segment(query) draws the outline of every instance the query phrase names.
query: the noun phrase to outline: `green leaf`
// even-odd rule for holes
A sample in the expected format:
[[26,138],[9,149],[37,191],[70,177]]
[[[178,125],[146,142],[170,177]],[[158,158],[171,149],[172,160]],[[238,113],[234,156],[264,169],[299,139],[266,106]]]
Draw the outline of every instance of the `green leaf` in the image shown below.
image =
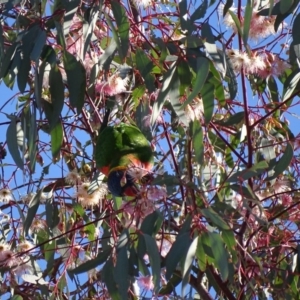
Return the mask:
[[283,154],[276,164],[274,170],[274,174],[270,177],[267,179],[270,180],[277,178],[277,176],[283,173],[289,166],[294,156],[293,145],[292,147],[291,143],[287,143],[287,145]]
[[57,248],[56,241],[54,240],[44,244],[42,247],[43,252],[45,256],[45,259],[47,263],[47,269],[49,270],[53,269],[54,260],[55,254],[57,250]]
[[112,248],[110,247],[108,247],[96,255],[96,258],[89,260],[88,260],[74,269],[68,270],[68,273],[75,274],[79,274],[87,272],[90,270],[94,269],[98,266],[102,265],[108,258],[111,253],[112,253]]
[[237,257],[238,252],[236,249],[237,244],[236,241],[234,234],[231,230],[222,230],[222,231],[221,235],[224,242],[227,247],[227,248],[231,254],[233,264],[238,262],[238,255]]
[[[91,222],[81,205],[80,205],[77,203],[73,205],[73,207],[74,211],[82,217],[86,224],[84,228],[84,232],[87,233],[88,237],[89,240],[92,241],[95,239],[95,226],[94,224],[90,224]],[[100,215],[99,218],[100,219],[104,216]],[[88,191],[89,193],[89,190]]]
[[[279,2],[274,5],[273,5],[271,4],[273,3],[270,3],[270,7],[268,8],[263,9],[259,11],[259,15],[264,16],[268,16],[281,14],[280,11],[280,4]],[[269,1],[272,2],[274,3],[274,0]]]
[[28,234],[29,229],[32,223],[32,222],[36,215],[36,213],[40,204],[40,201],[41,195],[43,191],[41,188],[31,200],[28,206],[28,210],[27,214],[23,227],[24,233],[26,237]]
[[172,108],[176,114],[176,115],[180,121],[181,122],[186,126],[188,126],[188,120],[186,116],[185,112],[179,100],[180,100],[180,90],[182,90],[182,86],[180,84],[179,75],[178,77],[178,72],[175,72],[170,85],[170,89],[168,94],[168,98],[172,107]]
[[239,181],[237,182],[242,182],[251,178],[259,175],[267,171],[269,165],[268,164],[266,161],[262,161],[256,164],[251,168],[236,172],[229,178],[228,178],[227,182],[234,182]]
[[235,99],[235,98],[237,94],[238,88],[236,76],[230,59],[226,53],[224,53],[226,59],[226,63],[227,67],[226,70],[226,77],[227,77],[229,81],[228,85],[229,93],[231,99]]
[[58,290],[62,291],[63,290],[67,287],[67,283],[66,276],[64,273],[62,276],[61,275],[57,284],[57,286]]
[[105,50],[103,54],[100,56],[98,64],[100,65],[98,66],[103,66],[103,69],[107,71],[109,70],[111,62],[112,62],[113,58],[118,46],[115,40],[113,39],[111,39],[111,41],[109,45]]
[[192,78],[192,74],[190,70],[189,66],[187,62],[183,60],[179,60],[181,61],[178,61],[177,71],[180,82],[180,95],[184,95],[185,91],[185,89],[191,85]]
[[299,70],[295,70],[290,74],[284,83],[284,87],[282,99],[283,102],[289,99],[292,95],[300,79],[300,74]]
[[203,243],[201,236],[203,235],[202,233],[198,239],[196,254],[198,265],[200,270],[203,272],[205,271],[207,263],[206,254],[204,250]]
[[17,50],[20,44],[16,42],[15,42],[7,49],[3,58],[2,57],[0,72],[0,79],[1,79],[7,75],[11,66],[13,60]]
[[34,44],[32,50],[30,54],[30,59],[34,61],[35,62],[39,59],[42,51],[45,45],[47,37],[46,31],[39,27],[39,29],[36,37],[34,41]]
[[193,29],[193,25],[191,22],[187,17],[187,0],[183,0],[178,3],[179,7],[179,15],[181,28],[183,31],[187,30],[189,34]]
[[223,13],[223,17],[224,17],[233,4],[233,0],[227,0],[225,5],[224,8]]
[[158,294],[161,295],[167,295],[171,294],[182,280],[181,276],[181,272],[175,270],[172,276],[167,282],[167,284],[162,287],[159,291]]
[[29,167],[31,174],[33,174],[35,170],[36,159],[37,151],[38,151],[37,142],[38,137],[37,134],[36,109],[37,108],[33,105],[26,107],[23,111],[21,118],[21,122],[23,130],[26,134],[28,150],[28,153],[27,162],[29,157]]
[[229,266],[228,262],[229,256],[224,246],[224,244],[219,234],[218,233],[208,232],[209,237],[211,246],[211,250],[212,250],[215,261],[215,265],[218,269],[221,275],[223,281],[226,281],[228,278],[229,270]]
[[114,279],[114,266],[112,260],[112,258],[110,258],[106,263],[103,268],[101,272],[103,281],[105,283],[112,300],[124,300],[121,296],[117,285]]
[[299,32],[300,24],[300,14],[297,14],[297,15],[294,20],[293,24],[292,31],[293,42],[298,45],[299,43],[300,45],[300,36]]
[[236,114],[232,115],[227,119],[225,121],[221,120],[222,121],[216,121],[216,123],[226,127],[229,126],[237,125],[241,123],[244,120],[245,116],[245,112],[243,111],[241,112],[237,112]]
[[238,18],[233,11],[229,10],[228,11],[228,12],[232,18],[237,28],[239,34],[242,38],[243,35],[241,27],[241,24]]
[[[55,26],[57,31],[56,38],[58,45],[59,45],[64,49],[66,49],[66,44],[64,31],[61,23],[57,21],[55,21]],[[67,26],[67,22],[66,17],[63,24],[65,28]],[[74,16],[75,12],[75,10],[73,14]]]
[[180,42],[186,46],[186,48],[192,48],[190,49],[202,47],[204,46],[203,40],[198,36],[193,35],[191,36],[186,36],[179,39]]
[[[292,3],[290,1],[292,0],[289,0],[285,2],[287,2],[291,4],[290,6],[286,12],[284,13],[278,13],[275,21],[274,26],[275,31],[276,33],[279,27],[286,18],[293,13],[294,9],[298,6],[299,2],[299,0],[293,0]],[[278,6],[279,6],[279,10],[281,10],[281,2],[285,1],[283,0],[282,0],[278,3],[276,3],[272,11],[272,15],[273,13],[273,11],[278,10]],[[284,4],[284,9],[288,8],[286,7],[288,6]]]
[[23,300],[23,297],[19,295],[13,295],[11,299],[12,300]]
[[152,62],[145,53],[145,52],[140,49],[137,49],[136,52],[136,62],[137,68],[141,74],[145,81],[145,84],[147,88],[149,93],[151,93],[155,91],[155,87],[154,82],[155,84],[155,79],[153,75],[151,74],[153,67],[154,69],[154,65]]
[[21,60],[18,66],[17,65],[18,70],[17,79],[19,89],[23,94],[27,85],[28,75],[31,68],[31,64],[30,55],[35,44],[35,42],[38,36],[40,28],[38,25],[34,24],[27,29],[22,37],[22,42],[20,48],[19,48],[21,52]]
[[3,32],[4,34],[2,23],[0,23],[0,65],[1,67],[1,63],[4,56],[4,39]]
[[[208,231],[200,234],[197,247],[197,257],[199,260],[200,256],[199,258],[200,253],[205,254],[205,260],[203,259],[204,260],[203,263],[205,263],[205,267],[206,269],[206,264],[213,264],[215,263],[215,259],[213,254],[211,242]],[[201,251],[201,252],[199,251],[200,249]]]
[[[170,91],[173,86],[173,79],[176,75],[177,78],[176,66],[175,62],[163,77],[163,83],[160,91],[158,95],[157,99],[154,104],[150,122],[152,127],[153,126],[154,126],[157,119],[160,114],[165,101]],[[179,90],[178,93],[179,95]]]
[[155,239],[151,236],[147,234],[141,234],[144,239],[146,247],[146,250],[149,257],[150,263],[152,270],[153,280],[155,288],[153,290],[158,291],[160,287],[160,277],[161,269],[160,265],[161,265],[160,259],[160,255],[158,249]]
[[37,127],[36,116],[36,109],[37,108],[33,107],[33,113],[31,114],[30,125],[30,133],[28,141],[29,162],[29,164],[30,170],[32,174],[35,172],[36,158],[38,151],[38,147],[37,143],[38,137]]
[[251,21],[252,20],[253,8],[253,1],[247,1],[247,4],[245,10],[243,26],[243,33],[242,37],[243,39],[244,45],[247,45]]
[[194,261],[197,248],[198,241],[198,237],[196,237],[190,245],[190,246],[185,257],[184,262],[182,274],[183,279],[182,282],[182,293],[181,291],[182,298],[184,298],[185,292],[185,290],[189,282],[191,269]]
[[178,235],[170,250],[167,255],[165,259],[166,273],[166,279],[168,280],[170,279],[180,260],[185,257],[188,250],[192,242],[190,235],[190,232],[186,232],[179,235]]
[[84,102],[86,86],[86,72],[84,67],[81,62],[77,60],[74,56],[67,51],[65,51],[63,56],[63,60],[65,69],[67,76],[67,80],[69,92],[69,97],[71,105],[77,109],[77,114],[81,113]]
[[10,116],[11,122],[7,129],[6,136],[6,138],[8,149],[13,159],[17,166],[18,167],[22,170],[23,170],[24,166],[23,158],[21,156],[19,151],[20,141],[22,146],[23,145],[23,141],[24,139],[21,126],[17,126],[17,120],[15,116]]
[[117,285],[122,299],[126,299],[127,297],[127,293],[129,286],[129,278],[128,274],[129,268],[129,263],[127,254],[128,248],[129,237],[128,233],[128,229],[124,229],[122,233],[119,238],[117,246],[117,259],[116,264],[113,271],[114,277],[114,279]]
[[192,102],[193,100],[198,94],[201,90],[204,85],[205,81],[206,81],[209,70],[209,60],[203,57],[199,57],[198,59],[197,57],[197,73],[195,81],[193,84],[193,88],[191,93],[188,97],[188,99],[184,102],[183,107],[184,107]]
[[[273,76],[270,76],[267,80],[267,86],[269,90],[271,97],[270,101],[277,103],[279,102],[279,93],[278,89],[277,84]],[[279,115],[278,116],[279,118]]]
[[88,49],[89,49],[91,40],[94,33],[95,25],[98,19],[99,13],[103,4],[103,0],[102,1],[96,2],[93,3],[93,5],[89,11],[88,17],[89,16],[88,24],[89,25],[84,27],[83,35],[84,45],[83,56],[84,58],[86,54]]
[[261,153],[266,161],[269,162],[276,157],[274,145],[273,141],[271,141],[265,138],[262,138],[261,143],[259,146],[260,147],[259,154],[261,151]]
[[254,199],[255,197],[255,195],[250,188],[247,187],[249,186],[244,187],[246,186],[242,186],[239,184],[231,184],[230,187],[232,190],[242,195],[246,198],[250,199]]
[[121,4],[115,1],[111,1],[110,4],[111,4],[111,8],[113,12],[115,19],[118,28],[117,31],[120,41],[120,46],[119,51],[122,50],[119,54],[122,60],[126,58],[129,46],[129,30],[130,26],[125,9],[124,8]]
[[17,67],[18,68],[17,79],[18,87],[21,93],[24,93],[27,83],[28,79],[29,72],[31,68],[29,53],[22,51],[22,55],[19,57],[21,58],[19,63]]
[[62,76],[57,66],[56,65],[51,68],[51,70],[49,74],[49,80],[51,99],[51,103],[44,101],[44,107],[46,116],[49,122],[50,127],[51,129],[57,126],[57,121],[58,123],[59,119],[64,103],[64,85],[62,80]]
[[113,39],[116,45],[116,47],[118,51],[119,54],[120,52],[122,56],[122,53],[121,44],[119,39],[117,30],[111,20],[109,15],[105,13],[104,12],[106,19],[106,20],[108,24],[112,31]]
[[48,199],[46,199],[45,212],[46,210],[46,221],[47,225],[51,230],[56,227],[59,223],[60,222],[58,206],[53,203],[53,199],[52,197]]
[[201,124],[199,120],[194,120],[193,123],[192,132],[193,140],[192,138],[195,154],[195,158],[198,164],[203,164],[204,150],[203,137],[203,133]]
[[190,18],[191,22],[195,22],[193,21],[200,19],[204,17],[206,13],[208,5],[208,1],[207,0],[203,0],[202,2],[195,10],[192,14]]
[[[226,106],[224,86],[224,82],[219,71],[216,68],[213,62],[210,62],[210,73],[207,81],[212,84],[214,85],[215,90],[214,95],[216,99],[217,99],[220,106],[224,107]],[[223,58],[220,60],[222,61],[222,65],[218,65],[218,69],[220,69],[222,73],[222,76],[225,75],[225,61],[223,67]],[[218,52],[221,58],[221,52],[219,49]]]
[[280,3],[280,10],[281,14],[284,14],[288,12],[292,6],[294,1],[295,0],[281,0]]
[[201,92],[203,103],[204,111],[204,115],[205,123],[208,124],[211,120],[213,115],[214,107],[214,94],[215,88],[214,90],[214,85],[210,83],[206,83],[203,88]]
[[154,212],[146,216],[146,217],[143,221],[140,230],[145,234],[147,234],[151,236],[155,236],[161,228],[161,226],[163,222],[163,217],[161,213],[157,210],[154,211]]
[[54,161],[58,161],[59,160],[59,156],[63,140],[63,127],[61,121],[58,121],[56,125],[51,131],[51,146],[52,156]]
[[201,212],[206,218],[210,219],[211,222],[217,227],[222,230],[229,230],[230,228],[226,222],[211,208],[206,208],[208,209],[202,209]]
[[222,74],[223,77],[225,73],[224,59],[222,55],[221,57],[221,52],[217,47],[215,43],[215,38],[212,31],[211,27],[207,22],[202,25],[201,34],[202,34],[202,38],[205,40],[204,45],[209,55],[212,59],[213,63],[215,64],[217,68]]
[[186,214],[186,219],[183,224],[182,226],[181,224],[181,228],[178,233],[178,237],[186,233],[190,233],[192,218],[190,214],[188,214],[187,216]]

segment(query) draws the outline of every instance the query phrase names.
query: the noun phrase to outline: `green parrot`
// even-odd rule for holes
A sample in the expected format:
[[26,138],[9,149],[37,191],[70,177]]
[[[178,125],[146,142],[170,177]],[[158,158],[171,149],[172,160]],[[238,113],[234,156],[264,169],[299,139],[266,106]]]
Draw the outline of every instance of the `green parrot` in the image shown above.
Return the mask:
[[109,191],[115,196],[135,196],[139,191],[136,185],[137,180],[148,174],[152,168],[153,164],[153,152],[148,141],[139,129],[135,126],[123,123],[121,123],[115,126],[108,126],[105,124],[101,126],[100,133],[97,140],[95,157],[97,168],[108,177],[107,182]]

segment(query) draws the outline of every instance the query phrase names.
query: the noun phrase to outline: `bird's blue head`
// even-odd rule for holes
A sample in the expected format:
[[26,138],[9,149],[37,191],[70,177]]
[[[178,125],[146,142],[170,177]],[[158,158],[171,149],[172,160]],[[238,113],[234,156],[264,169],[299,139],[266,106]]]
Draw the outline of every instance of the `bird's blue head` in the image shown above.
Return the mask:
[[135,181],[133,177],[128,174],[128,172],[126,172],[126,168],[113,168],[109,173],[107,182],[109,191],[115,196],[119,197],[124,196],[136,196],[139,191],[135,183]]

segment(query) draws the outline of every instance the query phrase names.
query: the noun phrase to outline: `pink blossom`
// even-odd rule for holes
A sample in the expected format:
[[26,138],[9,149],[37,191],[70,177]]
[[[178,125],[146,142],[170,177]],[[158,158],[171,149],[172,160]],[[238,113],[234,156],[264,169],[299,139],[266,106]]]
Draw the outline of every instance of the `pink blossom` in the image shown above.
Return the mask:
[[196,97],[191,104],[186,105],[185,110],[185,114],[189,120],[194,121],[195,119],[197,120],[201,120],[204,114],[204,110],[202,98],[200,98]]
[[289,209],[289,213],[288,217],[290,221],[299,222],[300,216],[300,208],[299,206],[295,206],[297,207],[293,207],[290,211]]
[[76,31],[80,31],[78,30],[82,29],[82,25],[83,23],[81,17],[80,19],[76,13],[73,18],[72,23],[69,29],[69,32]]
[[[233,19],[229,13],[227,13],[224,17],[223,22],[225,25],[226,26],[230,28],[235,32],[237,32],[237,28]],[[221,16],[223,16],[224,6],[225,5],[221,3],[218,8],[218,14]],[[237,10],[233,5],[229,10],[234,13],[236,13]]]
[[[150,124],[151,119],[151,115],[153,114],[150,114],[146,116],[143,119],[143,123],[145,127],[150,127],[151,123]],[[156,124],[161,124],[163,123],[163,119],[161,115],[159,115],[156,120]]]
[[157,246],[160,251],[161,256],[164,257],[167,255],[170,250],[175,239],[174,236],[168,235],[169,236],[164,236],[164,238],[160,238],[160,239],[156,241]]
[[136,5],[136,6],[145,8],[149,7],[152,3],[152,0],[134,0],[134,2]]
[[13,270],[14,274],[18,275],[16,276],[21,276],[23,274],[34,274],[34,270],[30,262],[30,260],[28,257],[25,262],[25,258],[19,258],[18,261],[18,266],[14,269]]
[[88,76],[93,66],[98,62],[98,58],[99,54],[98,54],[94,51],[91,50],[87,53],[86,53],[84,58],[82,58],[83,54],[83,50],[84,46],[83,39],[82,35],[77,34],[72,37],[67,38],[67,50],[78,59],[83,59],[84,61],[82,62],[85,68],[87,74]]
[[149,99],[151,101],[156,101],[159,93],[160,91],[160,89],[156,89],[155,91],[150,94]]
[[[275,16],[262,16],[258,14],[258,10],[254,8],[250,24],[249,33],[249,38],[255,41],[258,41],[259,39],[266,38],[270,36],[275,34],[274,28],[274,24],[276,19]],[[226,26],[230,28],[235,32],[237,33],[237,28],[235,23],[233,19],[229,13],[227,13],[224,18],[223,22]],[[224,6],[220,4],[219,9],[219,14],[223,16],[223,10]],[[244,22],[244,16],[240,16],[240,23],[243,28]],[[232,7],[230,11],[236,14],[236,8]],[[279,27],[284,27],[284,22],[281,26]]]
[[263,57],[266,67],[257,71],[257,75],[263,78],[267,78],[270,76],[278,76],[282,74],[286,69],[290,67],[290,65],[286,62],[280,59],[277,55],[269,53],[265,53],[265,55]]
[[103,93],[107,95],[112,96],[125,92],[127,90],[128,78],[123,79],[118,75],[120,74],[116,73],[109,78],[108,81],[97,82],[95,86],[95,91],[99,93]]
[[153,186],[151,186],[147,191],[147,199],[153,201],[159,200],[161,199],[165,199],[167,197],[167,193],[165,188],[160,188]]
[[94,32],[95,36],[100,40],[104,38],[102,37],[105,37],[106,32],[101,29],[97,27],[95,27]]
[[291,190],[290,185],[290,181],[286,179],[277,179],[274,185],[273,186],[274,193],[280,193],[284,192],[289,191]]
[[0,189],[0,202],[2,202],[6,203],[12,200],[13,200],[12,194],[10,190],[7,188],[2,188],[4,189]]
[[255,74],[263,78],[266,78],[270,76],[279,76],[289,67],[288,63],[282,60],[276,55],[269,53],[260,54],[256,53],[251,53],[251,57],[245,52],[241,52],[238,50],[232,49],[227,50],[227,54],[229,57],[235,72],[238,73],[243,69],[246,74]]
[[75,169],[70,172],[69,172],[65,178],[66,183],[71,184],[69,185],[74,185],[78,182],[80,183],[81,178],[79,174],[76,169]]
[[140,161],[138,165],[137,166],[137,162],[133,163],[135,164],[131,163],[129,164],[127,172],[131,177],[135,179],[140,180],[146,175],[149,173],[150,166],[146,165]]
[[[123,216],[122,220],[125,227],[136,228],[145,217],[150,214],[156,210],[156,206],[154,202],[144,197],[142,198],[137,200],[134,204],[130,202],[125,202],[121,205],[121,209],[123,209]],[[144,193],[141,193],[142,196],[144,196]]]
[[69,52],[75,56],[80,57],[81,57],[81,53],[83,50],[83,37],[78,35],[73,35],[75,36],[70,37],[66,40],[67,46],[67,48],[68,52]]
[[251,64],[251,61],[247,53],[243,52],[241,52],[238,50],[233,49],[229,49],[228,51],[227,49],[227,54],[229,57],[233,67],[234,71],[238,73],[239,72],[240,72],[242,68],[247,72],[246,70],[248,69]]
[[2,265],[6,265],[7,267],[11,267],[15,266],[18,262],[18,260],[14,253],[10,250],[5,250],[0,252],[0,264]]
[[141,199],[138,204],[140,205],[140,213],[142,218],[144,218],[148,215],[155,211],[156,209],[156,208],[155,204],[151,201],[147,199]]
[[154,289],[153,276],[141,276],[137,279],[138,283],[142,286],[141,287],[148,291],[152,290]]
[[281,204],[286,207],[291,205],[293,203],[293,199],[291,195],[289,194],[283,194],[283,196],[282,194],[280,198],[281,200]]
[[254,40],[258,40],[275,34],[274,28],[274,24],[275,18],[271,17],[266,17],[258,15],[258,11],[254,11],[252,15],[250,26],[249,35],[250,38]]

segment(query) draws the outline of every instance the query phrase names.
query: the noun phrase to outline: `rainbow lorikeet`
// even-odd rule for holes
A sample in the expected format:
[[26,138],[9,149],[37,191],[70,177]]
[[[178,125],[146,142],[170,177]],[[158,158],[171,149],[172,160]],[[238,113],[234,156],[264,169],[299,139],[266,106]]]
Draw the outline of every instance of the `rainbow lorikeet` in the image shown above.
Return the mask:
[[101,126],[100,133],[97,140],[95,157],[97,168],[108,177],[107,182],[109,191],[115,196],[135,196],[139,191],[136,185],[137,180],[140,179],[149,173],[153,165],[153,152],[146,138],[139,129],[135,126],[123,123],[113,126]]

